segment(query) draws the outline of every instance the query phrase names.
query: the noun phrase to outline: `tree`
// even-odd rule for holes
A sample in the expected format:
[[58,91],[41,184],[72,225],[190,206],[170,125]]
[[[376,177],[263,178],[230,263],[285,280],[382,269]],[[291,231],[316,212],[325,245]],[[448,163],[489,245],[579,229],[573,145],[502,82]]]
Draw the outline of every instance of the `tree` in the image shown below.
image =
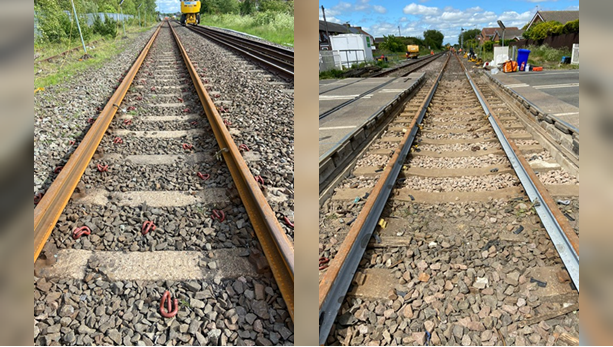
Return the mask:
[[394,35],[390,35],[388,36],[384,36],[384,41],[379,45],[382,50],[386,50],[392,52],[404,52],[406,51],[406,47],[403,43],[401,39],[394,36]]
[[424,39],[424,43],[426,46],[430,46],[431,49],[441,49],[444,37],[444,36],[440,31],[436,30],[427,30],[423,32]]
[[255,9],[255,5],[254,1],[256,0],[244,0],[243,2],[239,4],[239,6],[240,14],[244,16],[245,15],[249,15],[253,13]]
[[481,31],[480,29],[471,29],[460,33],[460,34],[458,37],[458,44],[461,44],[462,36],[463,34],[464,41],[465,43],[468,39],[472,39],[479,35],[480,35]]

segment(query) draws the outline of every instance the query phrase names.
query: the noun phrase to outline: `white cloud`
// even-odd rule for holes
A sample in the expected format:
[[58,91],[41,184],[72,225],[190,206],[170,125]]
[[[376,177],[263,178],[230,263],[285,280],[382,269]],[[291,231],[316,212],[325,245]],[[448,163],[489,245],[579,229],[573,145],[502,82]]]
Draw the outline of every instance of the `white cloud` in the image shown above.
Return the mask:
[[436,7],[428,7],[423,5],[419,5],[414,3],[411,3],[411,4],[404,7],[403,11],[405,14],[420,15],[434,15],[438,13],[439,9]]
[[[326,13],[326,21],[329,22],[336,23],[340,24],[343,23],[342,21],[337,18],[336,18],[333,16],[328,16]],[[320,20],[324,20],[323,16],[320,11],[319,21]]]
[[379,13],[383,14],[387,12],[387,9],[385,7],[377,5],[374,5],[373,8],[374,11]]

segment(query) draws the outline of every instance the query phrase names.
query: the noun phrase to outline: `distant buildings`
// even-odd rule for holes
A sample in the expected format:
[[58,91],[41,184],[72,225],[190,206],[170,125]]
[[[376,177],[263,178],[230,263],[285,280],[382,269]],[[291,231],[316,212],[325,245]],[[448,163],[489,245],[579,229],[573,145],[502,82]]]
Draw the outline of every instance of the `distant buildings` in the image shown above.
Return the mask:
[[340,24],[329,22],[327,22],[327,27],[325,22],[321,19],[319,22],[319,50],[330,50],[330,40],[328,35],[333,36],[341,34],[362,34],[366,35],[370,38],[371,42],[375,42],[374,37],[368,33],[363,30],[361,26],[352,27],[348,24]]

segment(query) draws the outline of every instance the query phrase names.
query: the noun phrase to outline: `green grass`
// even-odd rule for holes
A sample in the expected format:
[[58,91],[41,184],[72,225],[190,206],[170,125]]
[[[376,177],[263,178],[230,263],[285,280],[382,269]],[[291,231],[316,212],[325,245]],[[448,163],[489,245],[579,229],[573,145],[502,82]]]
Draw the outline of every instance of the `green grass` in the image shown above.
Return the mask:
[[[88,54],[92,57],[86,60],[80,60],[84,53],[82,49],[72,52],[63,57],[59,57],[52,62],[43,62],[34,65],[34,88],[42,88],[54,85],[60,84],[71,79],[79,73],[90,68],[97,68],[109,61],[118,54],[124,50],[129,40],[123,40],[123,29],[120,29],[115,39],[105,39],[95,44],[95,49],[88,49]],[[75,42],[69,42],[58,44],[39,44],[35,45],[35,51],[39,53],[42,57],[50,57],[56,55],[74,47],[81,42],[78,40]],[[126,32],[129,39],[133,39],[141,33],[150,29],[149,28],[131,27],[126,27]],[[89,42],[95,41],[101,38],[100,36],[94,36]]]
[[235,30],[257,36],[274,43],[293,47],[294,43],[294,17],[286,13],[260,12],[250,16],[244,16],[233,14],[211,15],[206,15],[201,18],[201,25],[213,26],[218,27]]

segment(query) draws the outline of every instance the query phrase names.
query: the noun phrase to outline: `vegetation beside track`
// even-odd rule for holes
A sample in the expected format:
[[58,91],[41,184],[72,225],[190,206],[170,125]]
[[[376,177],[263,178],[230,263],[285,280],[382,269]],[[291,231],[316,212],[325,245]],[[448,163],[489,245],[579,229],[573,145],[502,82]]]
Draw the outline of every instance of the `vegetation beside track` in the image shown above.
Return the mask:
[[239,3],[237,0],[210,0],[203,2],[201,13],[201,25],[206,25],[219,27],[238,31],[257,36],[271,42],[287,46],[293,47],[294,43],[294,11],[293,0],[288,1],[272,0],[261,0],[257,7],[255,0],[245,0]]
[[135,27],[126,27],[126,33],[128,37],[126,40],[119,36],[113,39],[96,36],[92,36],[90,43],[86,43],[89,59],[82,59],[84,53],[82,47],[80,47],[80,39],[59,43],[48,43],[40,44],[35,48],[35,52],[42,56],[39,60],[59,54],[75,47],[79,47],[79,49],[68,53],[64,56],[57,57],[50,62],[42,61],[34,65],[34,88],[44,88],[53,85],[59,84],[68,80],[85,70],[91,68],[96,68],[104,64],[123,51],[134,38],[151,28],[149,27],[145,28]]
[[[531,51],[528,58],[528,63],[533,66],[542,66],[545,70],[558,69],[579,69],[579,65],[567,64],[562,64],[561,60],[563,56],[571,56],[572,52],[567,48],[556,49],[546,45],[537,46],[531,45],[523,48]],[[486,52],[482,54],[483,61],[489,61],[493,60],[493,52]],[[477,51],[475,52],[478,54],[481,52]]]

